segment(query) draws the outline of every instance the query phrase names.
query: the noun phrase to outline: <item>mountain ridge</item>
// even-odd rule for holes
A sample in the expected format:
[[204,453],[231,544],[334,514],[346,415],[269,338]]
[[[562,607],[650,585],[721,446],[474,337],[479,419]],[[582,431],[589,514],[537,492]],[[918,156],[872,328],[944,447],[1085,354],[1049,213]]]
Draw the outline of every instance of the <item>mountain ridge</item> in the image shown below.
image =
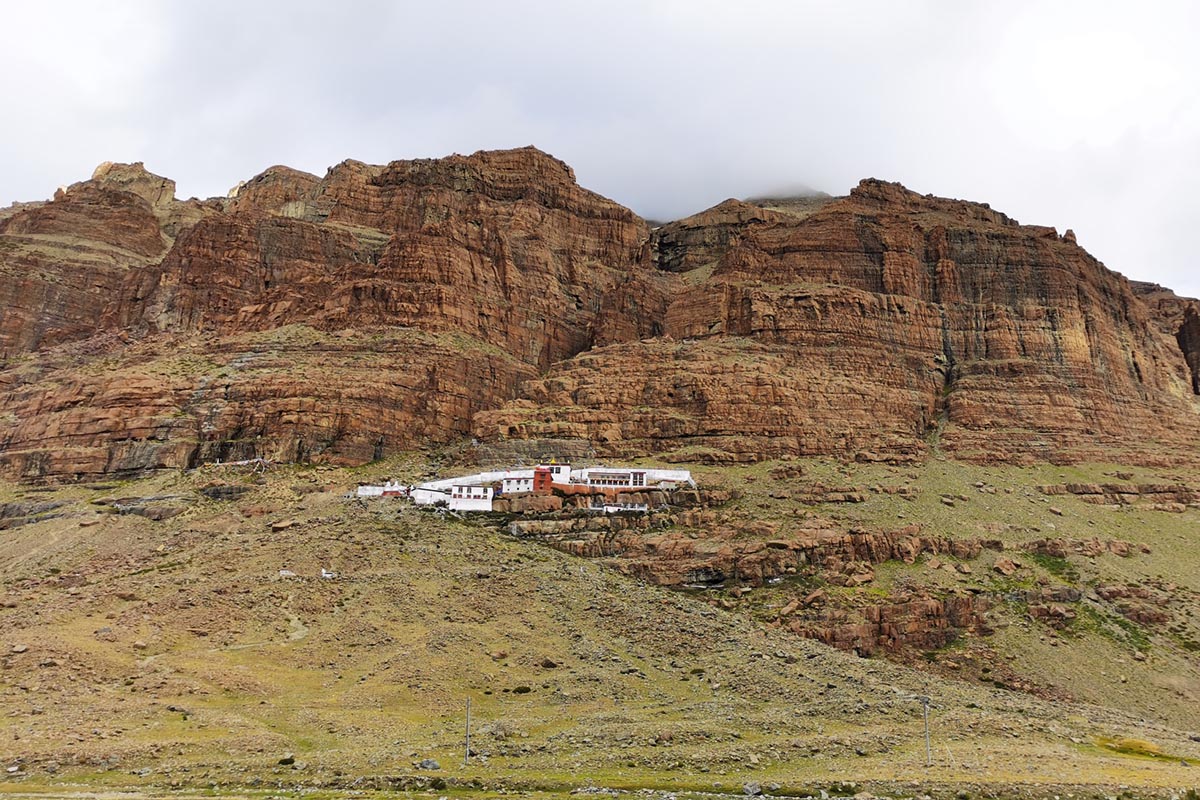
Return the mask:
[[[522,439],[585,439],[599,444],[599,455],[675,454],[673,458],[743,461],[791,454],[905,461],[942,451],[977,462],[1086,461],[1116,447],[1140,462],[1194,460],[1200,409],[1200,324],[1195,301],[1153,292],[1114,274],[1054,228],[1023,225],[984,204],[916,194],[898,184],[866,178],[847,195],[783,210],[732,200],[654,230],[631,210],[578,186],[569,165],[532,147],[372,166],[350,159],[319,177],[281,166],[269,168],[219,199],[176,201],[173,183],[135,165],[102,164],[92,178],[0,219],[0,271],[14,278],[0,292],[0,389],[8,416],[0,419],[0,469],[14,477],[62,479],[204,463],[220,454],[357,464],[386,453],[473,436],[495,445]],[[304,329],[301,339],[324,345],[290,352],[298,372],[325,373],[322,385],[290,379],[281,360],[264,375],[246,375],[245,364],[266,363],[245,339]],[[442,342],[403,353],[371,351],[370,337],[404,329]],[[30,369],[28,357],[89,339],[100,355],[52,358]],[[362,372],[341,355],[347,341],[372,378],[364,399],[338,403],[363,389]],[[176,370],[172,351],[195,353],[208,370]],[[126,395],[129,384],[144,387],[138,400]]]

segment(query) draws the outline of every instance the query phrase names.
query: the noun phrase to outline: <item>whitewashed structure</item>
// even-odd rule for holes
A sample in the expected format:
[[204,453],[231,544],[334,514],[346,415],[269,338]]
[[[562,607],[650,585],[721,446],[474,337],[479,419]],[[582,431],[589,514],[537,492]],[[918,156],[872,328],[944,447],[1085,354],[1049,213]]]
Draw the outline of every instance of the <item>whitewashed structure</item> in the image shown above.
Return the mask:
[[395,481],[388,481],[381,485],[375,485],[361,484],[357,487],[356,496],[361,497],[370,497],[393,496],[401,497],[409,495],[410,487]]
[[513,477],[503,479],[502,484],[501,493],[506,495],[533,491],[533,476],[531,471],[530,477]]
[[649,510],[647,504],[628,504],[624,505],[618,504],[604,504],[603,506],[597,507],[593,506],[593,510],[601,510],[606,514],[612,514],[625,512],[628,513],[645,513]]
[[[426,482],[407,488],[415,505],[443,504],[455,511],[492,511],[492,501],[498,496],[529,493],[549,474],[549,485],[565,488],[578,487],[633,491],[644,489],[673,490],[685,485],[694,487],[695,483],[688,470],[598,466],[573,470],[567,464],[546,464],[532,468],[491,471]],[[612,513],[619,511],[645,512],[649,510],[643,505],[605,503],[597,508]]]
[[494,491],[492,486],[481,486],[468,483],[454,483],[451,488],[449,503],[449,509],[456,511],[491,511]]
[[599,487],[626,488],[647,488],[674,489],[681,485],[696,486],[688,470],[678,470],[630,468],[592,467],[571,471],[570,483]]
[[452,487],[457,484],[466,485],[491,486],[497,483],[503,484],[506,479],[528,478],[532,482],[534,469],[523,469],[483,472],[462,476],[425,482],[414,486],[411,495],[413,502],[418,505],[432,505],[441,502],[449,503]]

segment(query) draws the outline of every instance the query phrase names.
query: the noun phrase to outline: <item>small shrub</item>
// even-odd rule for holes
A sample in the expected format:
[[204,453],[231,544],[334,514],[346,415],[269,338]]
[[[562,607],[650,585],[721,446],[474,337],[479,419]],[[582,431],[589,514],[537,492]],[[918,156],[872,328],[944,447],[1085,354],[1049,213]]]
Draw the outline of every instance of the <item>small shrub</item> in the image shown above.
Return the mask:
[[1118,737],[1114,738],[1100,738],[1097,743],[1103,748],[1120,754],[1146,758],[1163,759],[1172,759],[1174,758],[1164,753],[1159,745],[1149,741],[1125,737]]

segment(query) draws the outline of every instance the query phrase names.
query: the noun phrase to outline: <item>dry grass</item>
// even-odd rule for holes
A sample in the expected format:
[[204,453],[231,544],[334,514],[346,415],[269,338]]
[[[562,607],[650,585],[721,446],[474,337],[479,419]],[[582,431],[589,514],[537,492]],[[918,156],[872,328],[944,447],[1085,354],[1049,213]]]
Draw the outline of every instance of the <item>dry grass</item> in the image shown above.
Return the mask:
[[[412,455],[358,470],[280,469],[262,481],[211,471],[165,475],[100,491],[74,486],[53,492],[81,515],[3,532],[0,622],[5,665],[0,681],[0,743],[28,766],[30,790],[79,780],[90,786],[243,784],[255,780],[332,783],[342,778],[411,772],[415,759],[436,757],[445,777],[561,792],[586,782],[628,788],[737,790],[748,779],[798,790],[851,776],[862,783],[935,779],[956,784],[1059,783],[1177,785],[1185,769],[1158,758],[1152,771],[1137,771],[1126,753],[1072,744],[1120,735],[1164,743],[1165,750],[1196,759],[1200,751],[1184,734],[1114,709],[1056,704],[846,655],[781,632],[766,632],[745,615],[715,611],[701,601],[629,580],[592,564],[501,535],[486,526],[442,520],[387,504],[342,500],[343,488],[374,474],[416,476],[429,470],[428,460]],[[254,490],[234,504],[195,499],[186,514],[158,524],[138,517],[109,516],[86,528],[96,496],[193,495],[211,479],[244,479]],[[922,767],[919,708],[904,696],[931,690],[939,697],[934,717],[935,768]],[[728,470],[698,469],[704,478],[744,484],[752,498],[767,488],[770,464]],[[480,759],[462,769],[460,740],[465,698],[472,698]],[[995,639],[1064,658],[1033,636],[1012,638],[1010,628]],[[1115,642],[1084,637],[1109,662],[1122,652]],[[842,476],[843,465],[812,463],[811,475]],[[274,763],[288,751],[306,764],[300,772]],[[850,477],[896,478],[887,467],[871,467]],[[879,580],[895,580],[908,567],[885,564]],[[274,533],[267,523],[287,517],[300,524]],[[336,582],[314,578],[322,566],[340,572]],[[278,570],[291,569],[302,578],[281,581]]]

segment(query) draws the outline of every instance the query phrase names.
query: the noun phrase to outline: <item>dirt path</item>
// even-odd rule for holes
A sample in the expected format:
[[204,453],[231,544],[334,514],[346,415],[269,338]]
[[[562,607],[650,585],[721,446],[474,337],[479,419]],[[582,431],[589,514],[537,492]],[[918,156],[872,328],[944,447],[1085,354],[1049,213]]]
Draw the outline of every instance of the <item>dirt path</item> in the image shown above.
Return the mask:
[[309,635],[309,629],[297,615],[291,610],[291,605],[294,597],[294,593],[289,593],[285,602],[283,609],[289,623],[289,633],[288,637],[289,641],[301,641]]

